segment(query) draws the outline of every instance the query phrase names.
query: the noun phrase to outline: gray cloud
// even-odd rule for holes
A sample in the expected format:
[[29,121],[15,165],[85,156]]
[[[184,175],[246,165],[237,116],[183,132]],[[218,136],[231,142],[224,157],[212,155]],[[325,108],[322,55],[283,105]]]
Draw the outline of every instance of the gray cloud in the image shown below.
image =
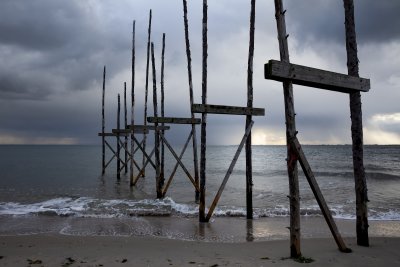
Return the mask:
[[[287,21],[291,24],[292,33],[302,42],[306,41],[317,42],[329,42],[344,43],[345,34],[344,31],[344,14],[343,1],[317,0],[309,0],[301,1],[289,0],[285,2],[287,9]],[[381,43],[400,39],[400,17],[398,13],[400,9],[400,1],[384,0],[379,1],[373,0],[363,0],[361,1],[355,1],[356,28],[358,41],[360,44],[371,43]]]

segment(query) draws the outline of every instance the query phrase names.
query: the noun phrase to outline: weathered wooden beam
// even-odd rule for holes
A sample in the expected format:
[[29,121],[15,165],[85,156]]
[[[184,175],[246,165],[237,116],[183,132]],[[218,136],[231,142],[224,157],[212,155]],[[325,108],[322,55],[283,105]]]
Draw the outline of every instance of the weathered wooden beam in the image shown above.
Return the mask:
[[[361,246],[369,246],[368,223],[368,209],[367,205],[368,199],[368,192],[363,157],[363,134],[362,111],[361,92],[355,92],[350,94],[351,131],[352,139],[353,165],[356,199],[356,224],[357,244]],[[359,75],[359,64],[357,48],[356,33],[355,29],[354,6],[353,0],[344,0],[345,18],[346,42],[347,62],[348,74],[357,78]]]
[[264,67],[265,78],[278,81],[290,81],[294,84],[341,92],[348,93],[359,91],[367,92],[370,88],[370,79],[355,77],[344,74],[323,70],[274,60],[270,60]]
[[104,132],[105,134],[105,86],[106,70],[106,66],[104,66],[103,73],[103,77],[102,96],[102,135],[98,135],[102,137],[102,174],[105,174],[106,165],[105,162],[105,138]]
[[300,164],[306,177],[312,191],[316,199],[322,213],[336,242],[340,251],[348,253],[351,252],[351,249],[347,248],[342,238],[326,202],[320,189],[310,166],[308,162],[300,144],[296,137],[291,140],[292,146],[295,150],[297,154]]
[[[164,80],[165,60],[165,45],[166,35],[167,34],[163,33],[162,43],[161,64],[161,83],[160,81],[161,87],[161,117],[164,118],[165,116],[165,95],[164,91],[165,85]],[[161,142],[161,157],[160,174],[160,178],[163,182],[165,179],[165,145],[162,139]],[[163,131],[162,129],[161,134],[165,135],[165,133],[164,129]],[[162,121],[161,126],[164,126],[164,123]],[[163,191],[163,195],[164,197],[164,193]]]
[[[250,22],[249,39],[248,69],[247,70],[247,108],[253,108],[253,64],[254,52],[255,18],[255,6],[256,2],[255,0],[251,0]],[[246,215],[247,219],[253,219],[253,202],[252,198],[253,192],[252,163],[252,142],[251,131],[246,141],[245,151],[246,155]],[[252,120],[252,116],[247,114],[246,119],[246,128],[249,127]]]
[[[192,106],[194,102],[193,90],[192,73],[192,63],[190,45],[189,35],[189,31],[187,9],[187,0],[183,0],[184,21],[185,37],[185,41],[187,61],[188,79],[189,86],[190,106]],[[196,128],[195,124],[192,124],[192,134],[193,156],[194,170],[195,182],[199,187],[199,168],[197,148],[197,137]],[[200,191],[196,190],[195,195],[195,202],[198,203],[199,201],[199,192]],[[191,118],[195,120],[195,114],[191,111]]]
[[[124,82],[124,127],[126,130],[127,122],[127,105],[126,86],[126,82]],[[127,174],[128,170],[127,165],[128,153],[127,155],[128,137],[129,136],[125,135],[124,140],[124,149],[125,151],[124,156],[124,160],[125,164],[124,173]]]
[[[158,131],[165,130],[169,130],[170,128],[170,126],[159,126],[155,127],[154,125],[134,125],[135,133],[136,133],[137,129],[139,132],[145,130],[149,131],[160,130]],[[128,124],[127,129],[132,129],[131,125],[129,125]]]
[[197,113],[208,114],[206,113],[217,114],[239,115],[265,116],[265,109],[261,108],[238,107],[236,106],[215,105],[199,104],[193,104],[192,107],[192,112]]
[[[121,134],[117,133],[117,167],[117,179],[120,179],[120,145],[120,135]],[[117,129],[120,130],[120,94],[118,94],[118,104],[117,121]]]
[[[147,44],[147,50],[146,69],[146,74],[145,91],[145,95],[144,114],[144,125],[147,125],[147,120],[146,122],[147,114],[148,93],[149,75],[149,69],[150,53],[151,33],[152,14],[152,10],[150,8],[149,15],[148,35]],[[144,141],[143,146],[144,150],[146,150],[147,136],[145,133],[143,137]],[[142,163],[144,167],[145,162],[145,158],[143,154]],[[143,172],[143,176],[145,176],[145,169]]]
[[190,118],[186,118],[168,117],[148,117],[147,120],[150,123],[156,123],[175,124],[199,124],[201,123],[201,119],[193,118],[195,119]]
[[[200,164],[200,177],[199,186],[200,184],[199,193],[199,222],[206,222],[205,213],[206,177],[206,133],[207,117],[207,113],[202,113],[201,131]],[[207,104],[207,68],[208,46],[208,39],[207,35],[208,27],[208,7],[207,0],[203,0],[202,9],[203,9],[202,26],[202,104],[205,105]],[[194,113],[192,108],[192,113]]]
[[[163,197],[162,193],[162,189],[164,184],[164,180],[161,178],[160,173],[160,143],[159,132],[155,130],[154,135],[155,156],[156,170],[156,188],[157,198],[161,198]],[[153,113],[154,117],[158,117],[158,110],[156,77],[155,55],[154,54],[154,44],[152,41],[151,46],[151,53],[152,67],[153,89]],[[155,123],[155,127],[157,128],[159,123]]]
[[[131,125],[135,125],[134,120],[135,115],[134,111],[135,97],[135,20],[133,21],[132,36],[132,50],[131,81]],[[130,163],[130,186],[133,186],[134,176],[134,170],[133,166],[135,162],[135,164],[137,163],[134,160],[134,156],[133,156],[135,152],[134,147],[134,131],[132,131],[131,134],[131,153],[132,157]],[[129,126],[127,124],[125,128],[126,130]]]
[[[291,80],[283,81],[283,86],[285,110],[286,133],[287,145],[287,167],[289,183],[289,195],[290,217],[290,255],[295,258],[301,256],[300,235],[300,204],[299,187],[297,161],[297,156],[289,141],[291,138],[295,137],[296,131],[295,112],[294,105],[293,86]],[[285,15],[286,11],[283,7],[282,0],[275,0],[275,15],[277,26],[278,37],[280,56],[280,61],[290,63],[288,44],[288,36],[286,30],[286,26]]]
[[[132,133],[133,132],[129,129],[112,129],[112,133],[115,134],[120,134],[122,136],[126,136]],[[136,128],[135,126],[134,133],[144,134],[148,134],[149,133],[149,129],[145,128]]]
[[237,161],[245,143],[250,134],[252,127],[254,123],[255,122],[251,121],[245,132],[245,133],[241,141],[233,158],[225,176],[217,193],[211,205],[207,215],[206,218],[207,223],[211,217],[218,202],[224,189],[229,178],[233,171],[233,169]]

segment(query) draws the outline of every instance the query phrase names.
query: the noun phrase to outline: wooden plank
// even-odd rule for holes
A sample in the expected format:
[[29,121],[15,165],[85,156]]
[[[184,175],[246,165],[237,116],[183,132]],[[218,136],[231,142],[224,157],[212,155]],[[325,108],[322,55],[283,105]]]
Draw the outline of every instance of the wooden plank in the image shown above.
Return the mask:
[[254,123],[255,122],[251,121],[245,132],[245,133],[241,141],[233,158],[225,176],[221,185],[211,205],[206,218],[207,223],[211,217],[218,202],[224,189],[229,178],[233,171],[233,169],[237,161],[245,143],[247,139],[250,134],[252,127]]
[[301,166],[309,184],[312,191],[315,197],[323,215],[336,242],[338,246],[340,251],[345,252],[351,252],[351,249],[347,248],[337,228],[336,224],[328,207],[322,193],[320,189],[310,166],[307,160],[299,142],[296,137],[291,140],[292,145],[296,152]]
[[[134,128],[136,134],[136,130],[138,130],[140,131],[145,129],[150,131],[159,130],[157,131],[165,130],[169,130],[170,128],[170,126],[160,126],[156,127],[153,125],[135,125]],[[132,129],[131,125],[129,125],[128,124],[127,129]]]
[[[131,134],[131,130],[127,129],[119,129],[121,130],[116,129],[112,129],[112,133],[117,134],[119,134],[123,136],[129,135]],[[137,128],[137,129],[135,128],[134,132],[140,134],[147,134],[149,133],[149,129],[143,128]]]
[[341,92],[348,93],[360,91],[364,92],[368,92],[370,88],[370,79],[355,77],[344,74],[323,70],[274,60],[270,60],[264,67],[265,78],[278,81],[290,81],[294,84]]
[[261,108],[238,107],[236,106],[215,105],[201,104],[193,104],[192,107],[192,112],[197,113],[208,114],[206,113],[217,114],[239,115],[265,116],[265,109]]
[[[357,244],[361,246],[369,246],[368,225],[368,209],[367,205],[368,199],[368,192],[363,159],[363,134],[362,111],[362,104],[360,91],[350,94],[351,131],[352,139],[353,167],[354,173],[356,200],[356,224]],[[353,0],[344,0],[345,16],[346,42],[347,60],[348,74],[357,78],[359,75],[359,62],[357,52],[357,47],[355,27],[354,16],[354,5]]]
[[150,123],[157,123],[176,124],[199,124],[201,123],[201,119],[193,118],[186,118],[168,117],[148,117],[147,120]]
[[[297,157],[289,141],[289,140],[295,136],[296,132],[295,113],[293,91],[293,86],[291,81],[287,81],[283,83],[286,128],[287,148],[287,166],[289,185],[289,195],[290,217],[290,255],[294,258],[301,256],[300,235],[300,206],[299,183],[298,178]],[[275,0],[275,15],[277,26],[278,37],[280,56],[281,61],[289,63],[290,62],[286,27],[285,14],[286,10],[284,10],[282,0]]]

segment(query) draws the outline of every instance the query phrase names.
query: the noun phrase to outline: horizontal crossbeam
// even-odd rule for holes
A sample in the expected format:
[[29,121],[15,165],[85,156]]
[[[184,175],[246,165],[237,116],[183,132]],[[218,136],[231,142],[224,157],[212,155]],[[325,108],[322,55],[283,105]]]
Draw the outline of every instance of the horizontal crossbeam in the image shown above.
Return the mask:
[[211,105],[193,104],[192,107],[192,112],[195,113],[206,113],[219,114],[240,115],[265,116],[265,109],[261,108],[255,108],[243,107],[231,106],[215,105]]
[[147,117],[147,121],[150,123],[157,123],[176,124],[199,124],[201,123],[201,119],[193,118],[185,118],[167,117]]
[[[131,130],[129,129],[112,129],[112,133],[116,135],[119,134],[121,136],[129,136],[131,134]],[[142,128],[144,129],[135,129],[134,132],[136,134],[148,134],[150,130]]]
[[[135,133],[137,130],[142,131],[147,130],[147,131],[151,130],[152,131],[156,130],[156,127],[152,125],[148,126],[149,125],[134,125]],[[170,128],[170,126],[157,126],[157,130],[169,130]],[[127,125],[126,129],[132,129],[131,125]]]
[[273,60],[270,60],[264,67],[264,71],[265,79],[280,81],[282,82],[289,81],[295,84],[312,87],[329,90],[346,93],[350,93],[360,91],[367,92],[370,88],[370,79],[355,77],[347,75],[304,66]]

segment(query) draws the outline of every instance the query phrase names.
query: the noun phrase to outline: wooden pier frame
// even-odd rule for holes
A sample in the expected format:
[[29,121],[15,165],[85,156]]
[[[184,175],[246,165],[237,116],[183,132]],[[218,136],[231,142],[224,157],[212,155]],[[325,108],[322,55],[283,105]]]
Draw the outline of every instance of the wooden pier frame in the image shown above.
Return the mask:
[[[208,20],[208,7],[207,0],[203,0],[202,41],[202,104],[192,104],[191,109],[192,113],[202,113],[201,126],[201,143],[200,166],[200,185],[199,222],[208,222],[210,219],[227,182],[231,174],[245,142],[247,143],[246,147],[246,164],[251,165],[251,136],[251,129],[254,123],[251,119],[251,116],[265,116],[265,110],[261,108],[253,108],[253,99],[252,76],[254,45],[254,33],[255,11],[255,1],[251,1],[250,28],[249,55],[248,64],[248,70],[247,107],[228,106],[220,105],[211,105],[207,104],[207,69],[208,47],[207,34],[208,28],[207,24]],[[246,126],[245,133],[225,176],[216,196],[207,215],[205,213],[205,194],[206,172],[206,136],[207,114],[215,114],[238,115],[246,116]],[[247,217],[252,219],[252,176],[247,174],[251,170],[251,166],[246,166],[246,203],[248,212]]]
[[[155,66],[154,45],[155,44],[151,43],[152,70],[153,72],[153,97],[154,117],[148,117],[147,121],[154,124],[155,128],[155,140],[156,170],[156,184],[157,198],[163,198],[165,195],[173,179],[179,165],[180,166],[195,188],[196,196],[198,191],[198,187],[195,180],[190,173],[181,160],[186,150],[188,144],[193,135],[191,131],[184,146],[184,147],[179,156],[177,154],[165,137],[165,133],[163,129],[158,127],[159,124],[165,125],[166,124],[199,124],[201,121],[194,118],[186,118],[164,117],[164,112],[162,112],[162,117],[158,117],[158,112],[157,108],[158,104],[157,97],[156,74]],[[166,146],[175,159],[176,163],[171,174],[168,179],[167,183],[164,187],[165,180],[164,175],[161,171],[162,162],[160,160],[159,155],[157,161],[157,156],[159,153],[160,142]],[[161,61],[162,59],[161,70],[161,80],[162,104],[164,101],[164,65],[165,43],[165,34],[163,34],[162,52]],[[162,111],[164,111],[164,107],[162,105]]]
[[[261,108],[253,108],[232,106],[214,105],[206,105],[194,104],[192,107],[192,111],[196,113],[209,114],[219,114],[240,115],[245,116],[249,115],[260,116],[265,116],[265,110]],[[247,127],[241,142],[239,145],[221,185],[206,216],[205,213],[205,197],[204,199],[204,203],[201,203],[203,198],[200,198],[200,204],[199,209],[204,207],[204,210],[200,210],[199,213],[204,213],[204,218],[199,218],[200,222],[207,222],[209,221],[218,202],[220,197],[231,174],[244,145],[251,133],[254,122],[252,120]],[[203,171],[205,175],[205,165]]]
[[294,105],[292,86],[293,83],[306,86],[346,93],[350,94],[350,101],[352,124],[353,156],[354,171],[356,184],[357,228],[357,243],[364,246],[368,246],[368,226],[366,202],[368,201],[364,168],[363,163],[363,151],[361,105],[361,97],[360,92],[367,92],[370,88],[370,80],[358,77],[358,67],[357,48],[354,23],[354,7],[353,0],[344,0],[346,33],[346,45],[348,61],[348,75],[341,74],[298,65],[290,64],[285,21],[285,11],[281,0],[275,0],[276,17],[281,61],[270,60],[265,66],[265,78],[283,82],[284,91],[287,134],[288,160],[287,164],[288,170],[290,193],[290,209],[291,257],[297,257],[301,255],[300,245],[299,200],[297,170],[296,164],[299,160],[304,173],[340,251],[345,252],[351,252],[351,249],[347,248],[339,232],[324,198],[319,188],[313,173],[299,142],[296,136]]
[[[198,185],[195,180],[190,173],[181,160],[187,148],[188,144],[193,137],[193,132],[191,131],[179,155],[175,151],[166,138],[164,133],[160,130],[157,130],[158,134],[162,141],[166,146],[175,159],[176,163],[164,187],[162,187],[162,197],[164,197],[173,179],[178,167],[180,166],[195,188],[196,192],[198,192]],[[199,119],[185,118],[166,117],[162,118],[158,117],[148,117],[147,120],[152,123],[178,124],[185,125],[199,124],[201,123]]]

